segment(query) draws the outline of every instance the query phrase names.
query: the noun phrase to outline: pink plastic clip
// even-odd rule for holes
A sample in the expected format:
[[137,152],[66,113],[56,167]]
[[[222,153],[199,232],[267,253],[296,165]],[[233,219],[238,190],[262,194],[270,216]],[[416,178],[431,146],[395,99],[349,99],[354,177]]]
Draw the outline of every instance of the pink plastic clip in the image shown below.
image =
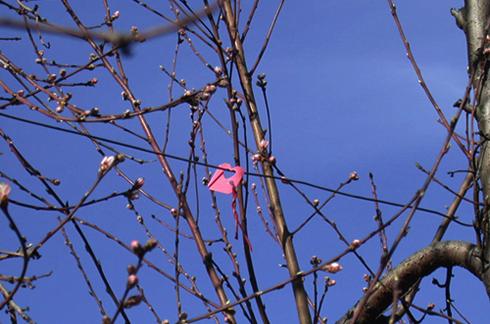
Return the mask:
[[[242,229],[243,236],[251,252],[252,250],[252,246],[245,232],[244,226],[240,221],[236,206],[237,204],[237,192],[236,188],[240,185],[244,174],[244,170],[240,166],[236,166],[232,168],[230,164],[226,163],[218,165],[221,169],[217,169],[213,175],[208,185],[208,188],[213,191],[220,192],[226,194],[232,194],[232,202],[231,206],[236,225],[235,232],[235,240],[238,236],[238,226]],[[224,175],[225,170],[223,168],[236,173],[232,176],[227,179]]]
[[[210,190],[220,192],[226,194],[232,194],[235,188],[239,186],[242,180],[244,174],[244,170],[240,166],[236,166],[232,168],[230,164],[224,163],[219,165],[221,169],[217,169],[209,182],[208,187]],[[229,171],[233,171],[236,173],[227,179],[224,175],[224,171],[223,169],[228,169]]]

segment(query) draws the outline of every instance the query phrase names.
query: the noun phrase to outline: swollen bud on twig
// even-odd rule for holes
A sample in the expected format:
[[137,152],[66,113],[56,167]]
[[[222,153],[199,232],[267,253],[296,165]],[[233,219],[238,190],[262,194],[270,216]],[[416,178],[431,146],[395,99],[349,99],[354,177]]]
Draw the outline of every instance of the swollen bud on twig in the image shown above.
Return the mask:
[[318,257],[316,256],[312,256],[310,260],[310,264],[315,267],[317,267],[321,264],[322,260]]
[[115,20],[120,17],[120,10],[119,12],[118,10],[114,12],[111,17],[112,20]]
[[358,173],[356,171],[352,171],[350,174],[349,179],[349,181],[356,181],[360,179],[358,178],[360,178]]
[[157,245],[158,244],[156,240],[154,238],[150,238],[146,243],[144,247],[145,252],[149,252],[154,249]]
[[268,140],[262,139],[259,144],[260,151],[261,150],[266,150],[269,144],[269,142],[267,141]]
[[115,156],[104,156],[100,164],[98,172],[99,172],[99,176],[105,173],[111,169],[112,167],[121,162],[125,159],[123,154],[118,154]]
[[336,280],[326,277],[326,285],[330,287],[336,285]]
[[141,245],[139,241],[135,240],[134,240],[130,242],[130,247],[133,252],[134,253],[139,256],[141,256],[144,252],[143,246]]
[[214,69],[215,74],[219,77],[220,76],[223,74],[223,70],[220,66],[216,66]]
[[263,89],[267,86],[267,81],[265,80],[266,76],[264,73],[262,73],[258,75],[258,82],[257,80],[256,85]]
[[5,183],[0,183],[0,207],[4,208],[5,207],[7,206],[8,202],[8,198],[11,191],[11,188],[9,184]]
[[100,175],[108,171],[113,166],[115,161],[115,157],[113,156],[104,156],[100,164],[99,170],[98,170]]
[[128,276],[127,284],[129,288],[133,288],[137,283],[138,285],[139,280],[136,274],[132,274]]
[[171,211],[172,216],[177,217],[179,214],[178,209],[174,208],[171,208],[170,213]]
[[275,156],[271,155],[270,157],[269,155],[268,162],[273,165],[276,163],[276,159]]
[[137,267],[135,265],[131,264],[129,265],[128,265],[127,269],[128,275],[136,274],[137,270]]
[[213,94],[216,90],[216,86],[213,84],[209,84],[204,88],[204,92],[211,94]]
[[145,182],[145,181],[143,177],[140,177],[136,179],[133,184],[132,190],[137,190],[141,189]]
[[130,308],[139,305],[143,299],[143,296],[141,295],[135,295],[128,297],[124,303],[124,307],[126,308]]
[[358,239],[354,239],[351,243],[351,247],[354,249],[358,248],[361,244],[361,241]]
[[328,264],[323,267],[322,270],[326,271],[330,273],[336,273],[342,270],[343,268],[339,263],[335,262]]
[[257,153],[258,154],[254,154],[252,157],[252,160],[254,164],[255,164],[262,160],[264,158],[261,155]]
[[47,78],[47,81],[50,82],[54,82],[56,79],[56,74],[49,74]]

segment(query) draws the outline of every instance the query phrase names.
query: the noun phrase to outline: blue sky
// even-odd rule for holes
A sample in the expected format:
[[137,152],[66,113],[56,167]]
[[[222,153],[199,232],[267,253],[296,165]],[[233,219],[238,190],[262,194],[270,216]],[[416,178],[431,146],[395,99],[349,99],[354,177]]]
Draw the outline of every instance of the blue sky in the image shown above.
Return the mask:
[[[281,169],[290,177],[333,188],[346,179],[351,171],[357,171],[362,179],[345,187],[347,192],[371,196],[368,172],[374,173],[381,199],[405,203],[423,183],[426,176],[414,167],[417,162],[430,169],[446,134],[410,66],[386,1],[334,1],[286,2],[267,51],[257,71],[267,75],[273,134],[273,152]],[[428,85],[449,120],[455,111],[451,104],[463,96],[467,79],[464,35],[455,25],[448,9],[462,5],[462,1],[417,1],[398,2],[398,13]],[[42,258],[28,270],[31,275],[53,271],[52,277],[38,281],[34,290],[24,289],[16,296],[17,303],[31,307],[29,313],[38,323],[91,323],[100,321],[100,316],[71,255],[59,234],[41,250]],[[101,157],[88,140],[0,118],[0,126],[13,140],[26,157],[47,176],[61,179],[60,194],[73,205],[94,181]],[[158,66],[170,67],[176,36],[170,35],[133,46],[132,56],[123,58],[132,89],[145,106],[161,104],[168,100],[167,79]],[[266,288],[287,277],[287,271],[278,267],[283,261],[280,249],[265,233],[250,198],[249,205],[250,238],[254,247],[253,255],[261,287]],[[79,216],[108,230],[128,244],[132,239],[147,240],[132,211],[126,210],[124,198],[81,210]],[[364,269],[354,257],[348,255],[342,262],[345,270],[332,276],[338,282],[328,293],[323,314],[334,322],[362,295]],[[325,209],[326,215],[336,222],[349,240],[362,237],[375,228],[373,204],[338,196]],[[100,107],[103,113],[116,113],[130,107],[120,99],[120,90],[105,70],[83,73],[76,81],[85,81],[94,76],[100,80],[95,88],[73,89],[73,103],[85,108]],[[311,255],[329,259],[344,249],[330,228],[316,218],[294,239],[302,268],[308,269]],[[84,227],[119,297],[124,289],[127,263],[136,261],[134,257],[94,231]],[[457,270],[454,285],[456,304],[472,323],[484,323],[481,311],[488,303],[482,286],[462,270]],[[145,176],[145,189],[166,203],[175,204],[175,198],[153,155],[124,150],[149,162],[141,165],[127,161],[121,167],[133,178]],[[140,274],[142,286],[162,318],[176,322],[175,292],[172,284],[144,266]],[[408,235],[393,258],[395,264],[429,243],[441,219],[434,215],[417,213]],[[56,215],[11,206],[11,210],[29,241],[36,242],[57,223]],[[232,140],[206,115],[203,120],[210,163],[232,162]],[[267,1],[260,5],[245,46],[249,64],[253,64],[278,2]],[[53,45],[45,54],[51,59],[84,63],[92,49],[82,41],[56,36],[45,36]],[[113,1],[110,9],[121,11],[121,19],[114,25],[124,31],[135,24],[142,30],[163,23],[130,1]],[[178,79],[185,78],[188,86],[199,88],[214,78],[184,45],[177,66]],[[188,155],[189,110],[183,106],[172,111],[172,125],[168,153],[184,156]],[[272,323],[295,322],[296,316],[291,291],[287,288],[264,296]],[[173,253],[174,235],[151,219],[151,214],[172,223],[169,213],[141,198],[134,203],[155,236]],[[20,42],[1,42],[2,53],[30,73],[41,73],[26,37]],[[292,230],[311,213],[311,208],[289,187],[280,185],[287,222]],[[192,241],[181,239],[181,261],[187,270],[198,278],[199,288],[215,299]],[[37,193],[45,194],[38,182],[24,172],[2,141],[0,145],[0,170],[21,181]],[[458,148],[453,145],[437,176],[456,190],[463,176],[448,177],[446,171],[467,168]],[[217,232],[206,187],[200,185],[200,225],[205,237],[217,237]],[[114,313],[114,306],[105,294],[92,265],[72,227],[67,226],[69,233],[110,314]],[[103,16],[102,2],[74,2],[73,6],[88,25],[98,23]],[[442,212],[451,201],[451,195],[433,183],[422,205]],[[40,4],[42,14],[60,24],[74,26],[59,2],[48,0]],[[89,129],[95,134],[146,147],[145,143],[105,125],[88,125]],[[113,171],[95,192],[94,198],[129,188]],[[442,310],[443,291],[432,286],[429,278],[417,302],[421,307],[432,301]],[[210,109],[225,126],[230,127],[222,90],[211,102]],[[374,239],[359,250],[375,269],[379,261],[379,240]],[[13,249],[17,246],[5,220],[0,218],[0,249]],[[192,297],[183,293],[183,308],[191,318],[207,311]],[[228,197],[219,195],[218,199],[229,234],[235,230]],[[154,319],[143,305],[127,311],[136,323],[152,323]],[[148,117],[161,144],[167,115],[157,113]],[[46,118],[35,115],[24,106],[13,106],[6,113],[55,124]],[[447,238],[474,240],[473,230],[456,227],[448,232]],[[171,274],[174,269],[160,251],[153,251],[149,258]],[[230,266],[220,247],[213,247],[216,259],[229,272]],[[16,273],[19,264],[2,262],[0,273]],[[310,198],[325,199],[330,194],[302,187]],[[464,205],[458,214],[466,222],[472,222],[472,209]],[[14,187],[12,199],[34,202]],[[171,161],[175,174],[186,170],[186,163]],[[264,103],[256,88],[262,122],[266,122]],[[198,46],[213,65],[219,63],[209,50]],[[9,85],[18,86],[3,68],[0,75]],[[142,135],[141,129],[135,121],[121,123]],[[399,222],[387,233],[391,243],[400,226]],[[388,218],[398,209],[383,206],[383,215]],[[17,17],[1,6],[0,16]],[[433,275],[443,282],[446,273],[439,271]],[[198,203],[191,194],[189,199],[194,212]],[[234,242],[245,272],[239,242]],[[3,29],[1,34],[11,36],[20,32]],[[205,175],[204,168],[198,167],[198,181]],[[311,291],[310,277],[304,285]],[[9,319],[2,313],[0,323]],[[159,4],[163,11],[169,6]],[[158,7],[158,2],[148,1]]]

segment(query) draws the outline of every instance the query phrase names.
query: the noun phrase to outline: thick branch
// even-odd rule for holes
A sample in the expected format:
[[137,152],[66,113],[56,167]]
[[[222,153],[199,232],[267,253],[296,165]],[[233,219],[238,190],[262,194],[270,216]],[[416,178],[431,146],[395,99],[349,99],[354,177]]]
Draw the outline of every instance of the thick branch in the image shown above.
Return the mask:
[[[235,14],[232,9],[231,0],[222,1],[222,8],[231,43],[236,51],[236,55],[234,59],[237,68],[240,81],[248,109],[249,116],[257,148],[263,153],[265,149],[260,147],[261,141],[265,139],[264,134],[265,134],[260,121],[250,75],[246,63],[244,50],[235,19]],[[277,228],[279,237],[286,261],[290,276],[295,277],[300,271],[300,269],[293,242],[292,237],[288,229],[281,203],[279,193],[273,174],[272,164],[267,161],[262,161],[263,172],[266,177],[266,185],[270,201],[270,206]],[[311,317],[309,312],[307,295],[302,281],[299,279],[292,283],[293,290],[300,323],[305,324],[311,323]]]
[[[414,254],[407,259],[385,276],[375,287],[373,292],[366,303],[356,323],[374,323],[391,304],[394,291],[398,289],[398,294],[401,296],[408,292],[412,286],[420,279],[430,274],[439,268],[444,267],[459,266],[464,268],[472,273],[478,278],[484,282],[480,257],[482,252],[475,245],[461,241],[445,241],[434,243]],[[336,323],[349,323],[355,307],[354,307]]]
[[[470,75],[474,75],[473,87],[476,98],[476,110],[478,118],[478,124],[481,135],[484,139],[478,159],[479,166],[477,171],[482,185],[485,205],[485,210],[481,224],[478,224],[483,233],[483,254],[487,264],[490,259],[490,227],[489,223],[490,189],[490,152],[488,142],[490,135],[490,84],[487,77],[489,68],[488,55],[484,50],[488,45],[487,37],[488,33],[490,14],[490,2],[485,0],[465,0],[465,6],[461,11],[464,16],[465,26],[464,30],[467,42],[469,69]],[[490,272],[486,271],[486,282],[490,281]],[[490,293],[490,286],[487,284],[487,293]]]

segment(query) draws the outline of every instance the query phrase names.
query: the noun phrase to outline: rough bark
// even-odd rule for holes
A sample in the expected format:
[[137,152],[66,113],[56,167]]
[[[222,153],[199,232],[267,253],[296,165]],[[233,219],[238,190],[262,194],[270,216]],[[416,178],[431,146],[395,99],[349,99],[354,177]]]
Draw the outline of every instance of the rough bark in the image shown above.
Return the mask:
[[[490,18],[490,1],[484,0],[465,0],[465,6],[458,10],[452,10],[452,13],[456,18],[457,23],[464,32],[467,42],[469,73],[474,76],[473,86],[476,97],[476,112],[478,121],[478,125],[482,142],[481,149],[478,156],[478,169],[476,170],[483,189],[483,196],[485,204],[481,219],[477,223],[483,235],[483,239],[484,273],[485,278],[484,282],[488,283],[490,278],[490,271],[488,271],[490,259],[490,166],[490,149],[488,141],[490,138],[490,83],[487,76],[489,68],[488,55],[483,49],[488,48],[489,41],[487,39]],[[490,285],[486,284],[487,293],[490,297]]]
[[[432,273],[439,268],[444,267],[458,266],[464,268],[472,273],[483,282],[481,262],[481,250],[474,245],[463,241],[445,241],[434,243],[411,256],[391,271],[375,286],[374,291],[366,303],[360,316],[355,323],[368,323],[385,322],[385,318],[381,315],[391,304],[393,299],[392,297],[396,289],[401,297],[409,291],[412,286],[420,279]],[[350,319],[356,306],[354,306],[336,323],[350,323]]]

